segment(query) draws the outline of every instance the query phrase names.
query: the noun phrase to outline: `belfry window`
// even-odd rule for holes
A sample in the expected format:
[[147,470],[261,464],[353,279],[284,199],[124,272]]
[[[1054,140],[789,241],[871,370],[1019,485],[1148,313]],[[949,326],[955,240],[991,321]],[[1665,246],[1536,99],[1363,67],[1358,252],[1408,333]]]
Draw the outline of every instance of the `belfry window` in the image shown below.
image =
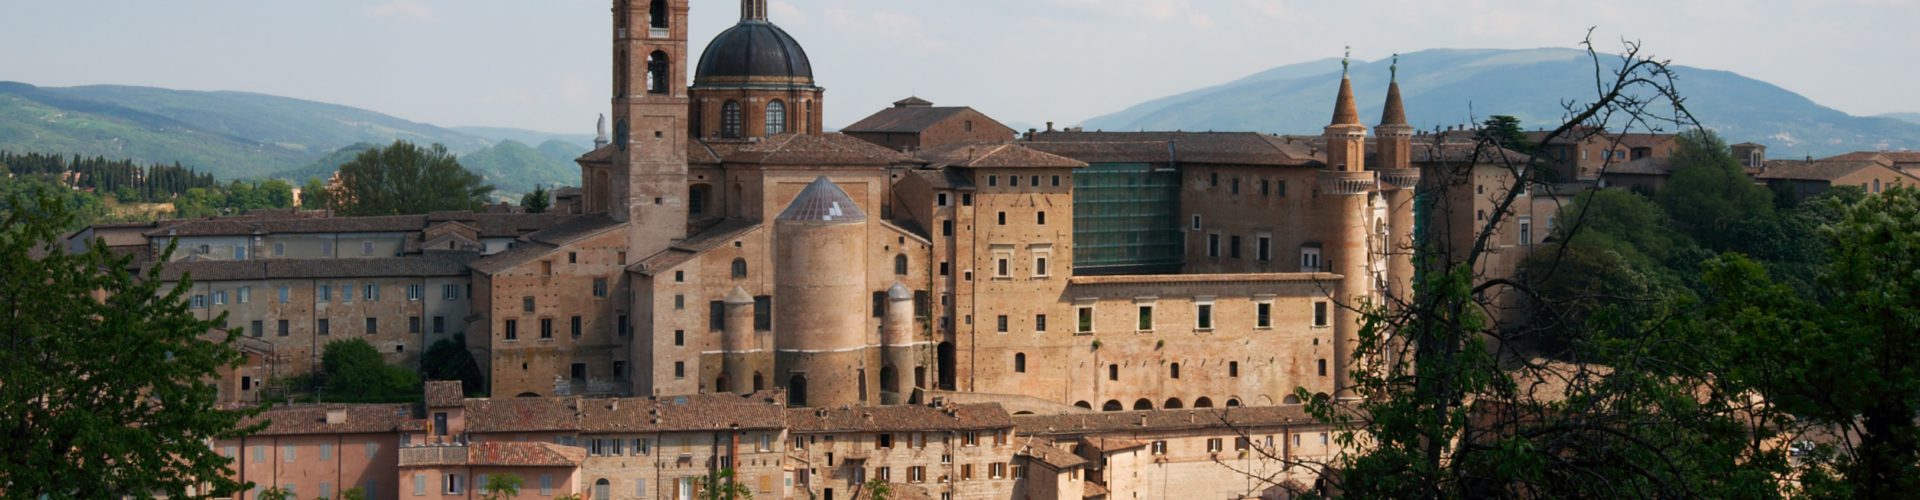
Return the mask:
[[742,123],[742,108],[739,102],[730,100],[723,103],[722,112],[721,137],[732,139],[741,137],[743,128]]
[[784,102],[778,100],[774,100],[769,103],[766,110],[766,135],[771,136],[781,134],[786,132],[787,115]]
[[666,94],[670,92],[670,79],[669,56],[663,51],[656,51],[648,56],[648,92],[655,94]]
[[664,29],[669,27],[669,23],[668,0],[652,0],[649,11],[650,21],[650,27],[656,29]]
[[615,97],[625,97],[629,94],[628,81],[628,76],[629,64],[627,51],[623,48],[616,51],[616,67],[614,71],[614,87]]

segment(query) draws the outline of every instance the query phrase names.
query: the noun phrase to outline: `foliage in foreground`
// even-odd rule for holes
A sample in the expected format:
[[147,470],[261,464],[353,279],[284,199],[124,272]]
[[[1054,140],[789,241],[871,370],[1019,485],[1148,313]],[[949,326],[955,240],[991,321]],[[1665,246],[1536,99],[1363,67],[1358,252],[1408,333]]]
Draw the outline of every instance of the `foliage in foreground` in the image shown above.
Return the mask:
[[238,332],[211,333],[223,320],[197,318],[182,294],[191,286],[183,280],[179,287],[164,287],[155,265],[140,276],[129,272],[129,258],[113,256],[101,242],[91,242],[84,253],[67,254],[56,242],[73,215],[70,206],[48,191],[31,198],[11,194],[0,217],[0,305],[0,406],[0,471],[0,491],[17,498],[54,497],[186,496],[188,488],[204,481],[212,488],[198,493],[220,495],[237,491],[242,486],[220,474],[230,462],[206,443],[255,431],[239,424],[256,411],[218,410],[213,379],[218,371],[238,365],[242,355],[231,346]]

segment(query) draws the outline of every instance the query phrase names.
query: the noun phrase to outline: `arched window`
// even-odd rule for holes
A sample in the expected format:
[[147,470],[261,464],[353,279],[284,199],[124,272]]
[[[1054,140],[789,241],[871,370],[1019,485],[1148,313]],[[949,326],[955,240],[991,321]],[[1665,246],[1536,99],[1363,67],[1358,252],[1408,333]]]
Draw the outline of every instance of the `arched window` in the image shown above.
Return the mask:
[[1212,408],[1213,404],[1210,398],[1202,396],[1196,399],[1193,404],[1193,408]]
[[604,478],[600,478],[594,483],[593,492],[593,498],[610,498],[610,481]]
[[1169,398],[1163,405],[1163,409],[1180,409],[1184,408],[1184,405],[1180,399],[1176,398]]
[[787,115],[785,106],[783,102],[779,100],[773,100],[767,105],[766,112],[766,122],[765,127],[767,136],[777,135],[786,132]]
[[1109,380],[1118,380],[1118,364],[1110,364],[1108,372]]
[[1122,411],[1124,408],[1121,402],[1114,400],[1110,400],[1102,406],[1102,411],[1113,412]]
[[656,29],[664,29],[669,27],[670,15],[668,11],[668,0],[652,0],[649,11],[650,21],[650,27]]
[[1180,365],[1177,363],[1171,363],[1170,366],[1170,377],[1173,379],[1180,379]]
[[1017,373],[1026,373],[1026,357],[1024,353],[1016,353],[1014,360],[1014,371]]
[[1236,398],[1229,398],[1226,403],[1225,406],[1229,408],[1237,407],[1241,407],[1241,402]]
[[1093,408],[1089,402],[1083,400],[1075,403],[1075,406],[1079,408],[1091,410]]
[[731,274],[733,278],[738,279],[746,278],[748,273],[748,268],[747,263],[744,258],[735,258],[731,265]]
[[903,254],[899,254],[894,260],[895,275],[904,276],[908,274],[908,265],[909,261],[907,256]]
[[656,51],[648,56],[648,92],[655,94],[667,94],[671,91],[670,77],[670,65],[669,56],[663,51]]
[[1301,399],[1296,395],[1288,395],[1283,398],[1282,403],[1286,405],[1298,405],[1302,403]]
[[1133,406],[1133,410],[1153,410],[1153,403],[1149,400],[1143,398],[1136,401]]
[[742,136],[743,127],[742,122],[742,108],[739,102],[731,100],[724,102],[722,109],[722,115],[721,134],[722,138],[736,139]]

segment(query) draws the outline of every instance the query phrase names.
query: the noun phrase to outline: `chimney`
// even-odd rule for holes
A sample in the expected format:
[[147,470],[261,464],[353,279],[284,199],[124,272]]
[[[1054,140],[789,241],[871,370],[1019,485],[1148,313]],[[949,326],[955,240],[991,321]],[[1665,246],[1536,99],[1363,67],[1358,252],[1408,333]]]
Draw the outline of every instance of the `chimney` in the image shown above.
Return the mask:
[[347,419],[347,411],[344,409],[331,409],[326,412],[325,420],[328,425],[333,425],[344,424]]
[[1147,415],[1143,413],[1139,415],[1139,426],[1143,427],[1147,426]]
[[1054,122],[1050,121],[1046,122],[1046,131],[1049,132],[1053,132],[1054,130]]

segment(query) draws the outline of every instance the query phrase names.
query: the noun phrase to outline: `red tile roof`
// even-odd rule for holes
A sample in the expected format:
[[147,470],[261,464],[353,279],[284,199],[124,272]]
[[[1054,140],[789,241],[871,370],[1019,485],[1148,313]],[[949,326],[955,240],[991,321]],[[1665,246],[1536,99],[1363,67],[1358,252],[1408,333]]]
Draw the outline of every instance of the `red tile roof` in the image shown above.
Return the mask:
[[934,168],[947,167],[982,168],[1079,168],[1088,166],[1085,162],[1028,148],[1012,143],[994,144],[959,144],[936,147],[922,151],[919,155],[921,159],[932,164]]
[[254,418],[242,423],[242,427],[265,421],[269,425],[253,435],[264,436],[394,433],[418,431],[424,428],[424,423],[413,416],[411,405],[403,404],[381,404],[377,405],[303,405],[272,408]]
[[897,406],[818,408],[794,408],[786,411],[786,422],[791,432],[802,433],[835,432],[894,432],[1003,429],[1013,427],[1013,421],[999,404],[956,405],[942,408],[923,406]]

